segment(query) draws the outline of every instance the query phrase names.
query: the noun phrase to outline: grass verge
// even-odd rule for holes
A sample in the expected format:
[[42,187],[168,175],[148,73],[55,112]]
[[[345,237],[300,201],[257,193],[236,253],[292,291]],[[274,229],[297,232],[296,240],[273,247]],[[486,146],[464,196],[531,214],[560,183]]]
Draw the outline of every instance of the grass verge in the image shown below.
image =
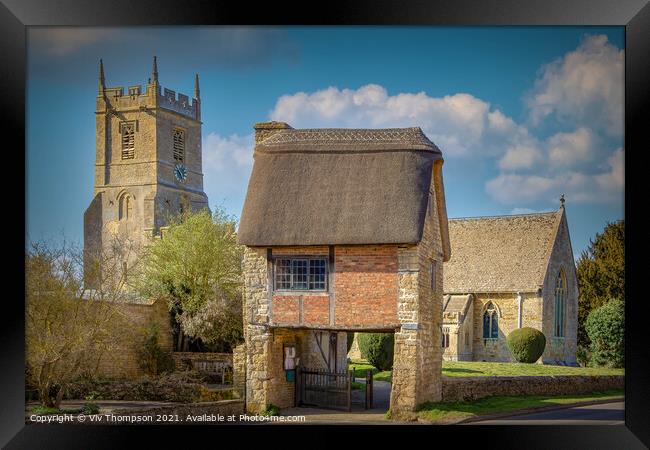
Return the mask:
[[490,414],[528,409],[535,409],[555,405],[567,405],[575,403],[599,400],[609,400],[623,397],[624,391],[621,389],[578,395],[552,396],[493,396],[473,401],[446,403],[439,402],[435,403],[427,402],[419,406],[417,411],[413,413],[405,413],[398,415],[393,414],[392,417],[399,420],[413,421],[417,420],[432,423],[453,423],[465,419]]

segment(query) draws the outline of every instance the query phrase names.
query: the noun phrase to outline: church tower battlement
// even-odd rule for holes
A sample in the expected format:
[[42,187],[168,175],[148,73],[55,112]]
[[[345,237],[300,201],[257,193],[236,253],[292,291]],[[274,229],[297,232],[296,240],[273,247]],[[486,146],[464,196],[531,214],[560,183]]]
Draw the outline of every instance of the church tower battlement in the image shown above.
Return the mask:
[[98,92],[96,100],[96,157],[93,200],[84,215],[84,247],[87,255],[105,248],[117,237],[136,245],[143,244],[152,236],[160,235],[161,228],[167,225],[171,216],[182,211],[197,210],[208,207],[208,200],[203,188],[201,137],[201,105],[198,73],[194,79],[194,94],[192,98],[167,88],[162,88],[159,82],[157,59],[154,55],[151,74],[143,92],[140,85],[127,86],[126,93],[123,86],[107,87],[102,59],[99,66]]

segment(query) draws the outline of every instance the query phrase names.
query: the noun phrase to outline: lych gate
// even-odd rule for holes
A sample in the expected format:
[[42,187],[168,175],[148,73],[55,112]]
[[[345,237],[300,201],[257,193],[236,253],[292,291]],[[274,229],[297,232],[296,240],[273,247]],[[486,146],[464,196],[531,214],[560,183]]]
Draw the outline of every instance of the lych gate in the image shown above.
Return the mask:
[[395,350],[390,404],[393,410],[414,410],[419,403],[441,399],[442,264],[450,255],[442,175],[441,151],[417,128],[360,130],[318,129],[296,130],[281,122],[256,124],[255,161],[238,233],[239,242],[245,245],[244,327],[246,362],[246,405],[248,412],[259,412],[272,404],[285,408],[301,402],[343,407],[350,398],[351,381],[347,372],[347,331],[395,332]]

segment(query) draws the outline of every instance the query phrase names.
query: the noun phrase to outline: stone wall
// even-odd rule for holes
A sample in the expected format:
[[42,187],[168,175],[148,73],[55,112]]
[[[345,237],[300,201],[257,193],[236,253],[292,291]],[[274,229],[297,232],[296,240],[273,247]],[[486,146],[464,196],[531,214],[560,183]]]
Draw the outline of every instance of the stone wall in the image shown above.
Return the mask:
[[233,387],[240,389],[244,389],[246,382],[246,349],[245,344],[241,344],[233,349],[233,353],[232,357],[233,361]]
[[624,388],[624,376],[530,376],[508,377],[442,377],[442,402],[452,402],[474,400],[490,396],[555,395],[583,394]]
[[121,338],[115,346],[104,353],[101,357],[98,369],[98,375],[103,377],[133,379],[143,376],[143,372],[139,365],[137,350],[143,341],[144,332],[153,324],[157,324],[159,331],[159,345],[163,350],[171,352],[173,347],[171,326],[166,301],[158,300],[150,304],[143,304],[125,303],[116,305],[119,316],[119,320],[124,321],[125,326],[121,334]]
[[443,254],[434,177],[439,176],[440,167],[434,169],[422,239],[417,246],[403,246],[398,249],[398,284],[399,288],[398,317],[401,327],[395,332],[395,347],[390,407],[392,411],[413,411],[420,404],[426,401],[439,401],[441,397],[442,352],[441,343],[442,308],[443,294]]
[[183,370],[196,369],[196,362],[201,361],[212,361],[222,363],[226,367],[232,369],[233,365],[233,353],[194,352],[172,352],[172,357],[174,361],[176,370]]
[[[576,272],[565,213],[563,212],[551,255],[543,289],[544,304],[543,308],[544,326],[542,330],[547,339],[547,345],[542,360],[546,363],[576,365],[578,308],[578,289]],[[567,295],[565,301],[565,325],[563,337],[555,337],[554,327],[555,321],[555,290],[557,278],[560,270],[564,271],[567,284]]]
[[[518,328],[519,307],[516,293],[477,293],[473,303],[474,326],[473,337],[473,361],[487,361],[510,362],[514,361],[507,346],[506,338],[514,330]],[[531,327],[542,331],[542,299],[535,293],[522,293],[522,327]],[[495,340],[483,338],[483,313],[490,302],[497,308],[499,337]]]

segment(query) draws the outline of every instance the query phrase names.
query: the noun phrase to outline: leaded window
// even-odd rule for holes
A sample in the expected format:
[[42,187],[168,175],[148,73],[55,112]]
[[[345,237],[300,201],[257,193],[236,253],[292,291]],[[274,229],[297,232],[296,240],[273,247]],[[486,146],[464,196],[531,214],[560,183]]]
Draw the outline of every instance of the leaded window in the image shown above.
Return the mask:
[[327,262],[325,258],[311,258],[301,257],[299,258],[277,258],[275,261],[275,290],[326,290],[327,286]]
[[185,131],[176,127],[173,131],[173,157],[175,161],[184,162],[185,146]]
[[446,327],[442,329],[442,347],[444,348],[448,348],[449,346],[449,328]]
[[135,135],[135,122],[122,122],[120,126],[121,138],[122,149],[121,150],[121,156],[122,160],[129,159],[134,159],[135,141],[134,139]]
[[496,308],[491,302],[487,307],[483,315],[483,339],[498,339],[498,314]]
[[556,281],[555,294],[555,309],[554,332],[554,337],[564,337],[565,306],[567,289],[566,288],[566,278],[563,270],[560,270]]

